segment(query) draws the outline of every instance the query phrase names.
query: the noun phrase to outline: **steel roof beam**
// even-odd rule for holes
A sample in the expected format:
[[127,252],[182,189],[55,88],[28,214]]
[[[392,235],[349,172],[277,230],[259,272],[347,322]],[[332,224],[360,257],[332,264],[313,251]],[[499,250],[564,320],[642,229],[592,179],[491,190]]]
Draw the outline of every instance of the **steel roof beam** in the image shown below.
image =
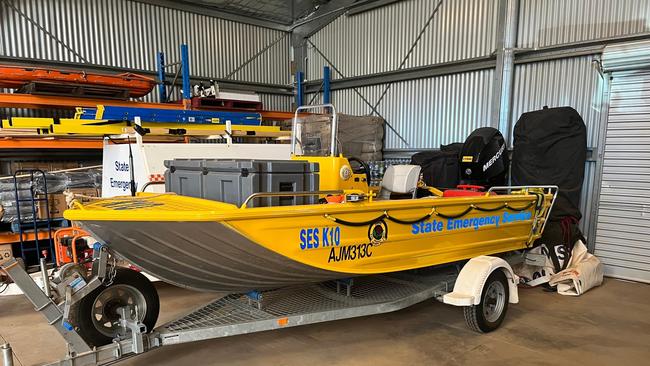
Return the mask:
[[316,32],[324,27],[346,11],[349,7],[355,3],[355,0],[333,0],[321,6],[308,18],[300,22],[294,24],[291,28],[291,44],[293,51],[293,70],[294,74],[301,72],[305,73],[307,58],[307,39]]
[[378,8],[399,2],[404,0],[375,0],[350,8],[347,14],[349,16],[355,15]]
[[291,31],[295,34],[299,35],[305,38],[309,37],[327,25],[350,8],[355,2],[355,0],[331,0],[331,1],[321,6],[309,17],[301,21],[296,23],[291,27]]
[[515,64],[527,63],[572,57],[601,54],[604,49],[607,45],[617,44],[650,39],[650,32],[645,32],[636,34],[604,38],[598,39],[544,47],[540,48],[530,49],[520,48],[515,50]]
[[[386,72],[355,77],[351,77],[331,80],[331,90],[365,87],[365,86],[390,83],[452,74],[494,68],[496,64],[496,59],[492,56],[438,64]],[[306,93],[318,92],[322,80],[314,80],[306,83]]]

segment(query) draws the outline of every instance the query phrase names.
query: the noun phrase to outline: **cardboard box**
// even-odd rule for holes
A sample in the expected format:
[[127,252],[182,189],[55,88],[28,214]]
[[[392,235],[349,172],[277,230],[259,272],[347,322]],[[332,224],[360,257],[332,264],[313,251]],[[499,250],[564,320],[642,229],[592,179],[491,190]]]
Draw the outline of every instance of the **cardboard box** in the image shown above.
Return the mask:
[[34,169],[38,169],[46,172],[55,171],[78,168],[82,166],[79,162],[67,161],[16,161],[12,163],[12,171]]
[[77,162],[59,161],[55,161],[57,162],[51,162],[50,165],[51,171],[56,171],[68,169],[79,168],[80,164]]
[[49,162],[29,161],[20,161],[18,162],[14,162],[12,171],[14,172],[20,170],[34,170],[51,171],[51,165]]
[[[63,217],[63,213],[68,207],[65,194],[63,193],[48,194],[49,214],[50,219],[61,218]],[[75,194],[86,196],[95,197],[99,197],[99,192],[97,188],[74,188],[68,190]],[[37,212],[38,210],[37,218],[41,220],[47,220],[47,213],[45,210],[46,205],[45,201],[39,201]],[[38,198],[44,197],[41,194]]]
[[[61,218],[63,217],[63,212],[68,208],[66,202],[65,195],[61,193],[57,193],[55,194],[48,194],[49,216],[50,219]],[[37,219],[42,220],[46,220],[48,217],[48,211],[46,211],[46,201],[38,201],[37,214]],[[40,199],[44,197],[43,195],[38,195],[37,198]]]
[[92,187],[93,188],[74,188],[67,190],[77,195],[80,195],[94,197],[99,197],[100,195],[100,189]]

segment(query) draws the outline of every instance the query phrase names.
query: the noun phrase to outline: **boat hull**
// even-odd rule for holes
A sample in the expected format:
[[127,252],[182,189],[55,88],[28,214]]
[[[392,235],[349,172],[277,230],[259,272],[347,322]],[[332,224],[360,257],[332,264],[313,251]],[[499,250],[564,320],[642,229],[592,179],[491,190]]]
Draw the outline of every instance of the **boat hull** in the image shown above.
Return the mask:
[[145,194],[135,197],[120,197],[95,201],[64,213],[67,219],[75,221],[111,250],[152,275],[178,286],[204,291],[239,292],[356,276],[403,271],[459,261],[482,255],[491,255],[525,248],[541,235],[542,224],[552,205],[553,195],[521,194],[450,198],[410,199],[351,203],[245,208],[219,202],[168,194]]
[[[334,209],[330,209],[329,213],[315,212],[311,214],[304,213],[298,217],[260,217],[254,220],[225,220],[230,227],[261,246],[308,266],[333,271],[360,275],[396,272],[464,260],[477,256],[506,252],[525,248],[531,236],[534,213],[533,209],[515,213],[503,210],[496,212],[471,212],[457,218],[443,218],[436,216],[413,223],[396,222],[390,219],[405,221],[421,218],[431,211],[431,206],[424,206],[427,202],[416,202],[422,206],[394,207],[388,210],[390,218],[382,215],[381,202],[352,210],[335,213]],[[461,203],[436,208],[442,213],[454,214],[463,212],[468,206],[465,200]],[[494,203],[484,203],[485,208],[495,207]],[[519,207],[524,206],[525,202],[512,204]],[[379,231],[379,235],[373,235],[373,231]]]
[[90,221],[82,223],[82,227],[114,252],[145,271],[169,283],[182,287],[199,291],[230,292],[241,292],[253,289],[275,288],[300,283],[318,282],[336,278],[349,277],[349,274],[324,270],[299,263],[256,244],[242,235],[217,222],[133,222],[105,221],[97,222]]

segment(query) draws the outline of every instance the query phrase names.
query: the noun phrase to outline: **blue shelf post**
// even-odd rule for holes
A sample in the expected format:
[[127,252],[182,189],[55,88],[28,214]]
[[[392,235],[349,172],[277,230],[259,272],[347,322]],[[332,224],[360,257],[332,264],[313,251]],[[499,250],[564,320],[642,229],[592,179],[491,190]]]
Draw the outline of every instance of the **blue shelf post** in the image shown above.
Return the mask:
[[331,71],[329,66],[324,66],[323,71],[323,104],[330,104],[331,102],[331,88],[330,84],[331,78]]
[[181,44],[181,59],[182,77],[183,105],[188,109],[191,105],[191,93],[190,76],[189,55],[188,48],[187,44]]
[[164,52],[157,52],[157,65],[158,77],[161,83],[158,85],[159,97],[161,103],[166,103],[167,101],[166,89],[165,80],[165,69]]
[[304,76],[303,72],[300,71],[296,73],[296,107],[299,107],[303,105],[303,97],[304,89],[303,82]]

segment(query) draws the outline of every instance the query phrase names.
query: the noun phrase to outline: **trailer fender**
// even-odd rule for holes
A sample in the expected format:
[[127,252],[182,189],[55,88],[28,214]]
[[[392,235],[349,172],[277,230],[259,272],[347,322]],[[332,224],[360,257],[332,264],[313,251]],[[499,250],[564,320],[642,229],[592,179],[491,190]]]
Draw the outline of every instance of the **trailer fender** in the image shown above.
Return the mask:
[[465,306],[478,305],[481,300],[481,296],[485,283],[487,279],[494,270],[502,270],[506,276],[509,287],[509,303],[518,303],[518,297],[517,284],[519,279],[507,262],[501,258],[489,256],[480,256],[471,259],[464,265],[455,283],[453,291],[443,296],[443,302],[447,304],[458,306]]

